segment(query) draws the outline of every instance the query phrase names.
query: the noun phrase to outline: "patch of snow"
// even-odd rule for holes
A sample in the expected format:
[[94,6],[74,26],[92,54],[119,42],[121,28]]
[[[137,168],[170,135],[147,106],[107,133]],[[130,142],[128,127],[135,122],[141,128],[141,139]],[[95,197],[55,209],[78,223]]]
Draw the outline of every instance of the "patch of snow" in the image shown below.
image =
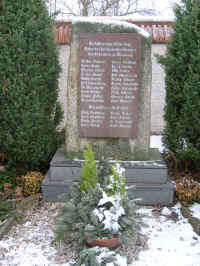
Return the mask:
[[39,211],[25,218],[28,219],[22,224],[18,224],[15,226],[13,226],[7,236],[0,240],[0,266],[58,266],[70,266],[63,256],[58,257],[57,251],[55,247],[51,246],[51,242],[54,238],[54,234],[52,228],[54,218],[53,217],[55,210],[47,211],[49,204],[47,203],[44,207],[43,205]]
[[144,211],[145,214],[148,214],[148,217],[145,217],[144,220],[148,227],[143,227],[142,232],[143,233],[148,236],[149,240],[148,243],[149,249],[141,252],[139,255],[138,261],[134,261],[130,266],[157,266],[155,265],[164,266],[174,265],[189,266],[195,266],[200,265],[200,237],[193,230],[187,219],[183,218],[180,211],[180,203],[173,208],[179,216],[179,220],[176,222],[172,220],[168,219],[163,220],[162,217],[154,217],[150,209]]
[[82,22],[99,23],[105,24],[107,25],[120,26],[126,28],[132,28],[136,30],[138,32],[144,37],[146,38],[150,38],[152,36],[149,33],[138,26],[136,25],[125,21],[115,20],[112,19],[107,17],[73,17],[71,18],[72,24],[74,24]]
[[194,203],[190,208],[190,209],[192,212],[193,217],[198,218],[196,219],[200,219],[200,204],[198,203]]
[[116,163],[113,167],[115,171],[119,174],[120,177],[125,177],[125,168],[121,167],[119,163]]
[[110,210],[104,210],[104,214],[105,218],[102,222],[104,225],[105,230],[108,229],[110,231],[118,232],[120,228],[120,226],[118,222],[118,219],[119,217],[111,212]]
[[104,216],[100,210],[95,208],[93,212],[96,217],[98,217],[99,221],[99,222],[103,222],[102,221],[104,218]]
[[163,167],[163,163],[159,163],[159,162],[152,161],[152,166],[161,167]]
[[165,207],[164,207],[161,212],[162,215],[171,215],[171,212],[169,208]]
[[[144,215],[144,223],[148,226],[142,228],[142,233],[148,237],[148,249],[140,252],[137,261],[133,261],[129,266],[172,266],[176,265],[187,266],[200,266],[200,237],[193,230],[187,219],[183,217],[180,211],[181,205],[177,204],[171,210],[175,211],[179,217],[177,221],[169,219],[161,219],[164,217],[157,215],[157,216],[151,211],[156,209],[155,208],[149,207],[139,207],[138,212]],[[30,217],[22,224],[15,225],[10,231],[0,242],[0,266],[70,266],[74,265],[74,261],[69,256],[70,251],[69,248],[63,250],[63,254],[53,246],[51,246],[51,242],[54,238],[53,230],[55,226],[53,222],[53,215],[57,209],[50,210],[52,206],[56,206],[56,204],[49,204],[45,203],[45,206],[34,211]],[[200,210],[200,204],[194,204],[191,208],[196,215],[199,216]],[[119,266],[127,266],[126,261],[116,255]],[[164,208],[164,214],[168,210]],[[107,266],[113,266],[113,264],[107,264]],[[31,223],[26,223],[31,221]]]
[[[107,248],[101,247],[94,247],[90,249],[96,252],[96,254],[100,254],[96,256],[97,261],[99,264],[99,265],[105,261],[105,259],[106,259],[112,256],[113,258],[114,256],[114,262],[107,263],[106,266],[127,266],[127,260],[126,258],[121,256],[120,254],[116,254],[116,252],[112,251]],[[81,266],[83,266],[82,264]]]
[[127,261],[126,257],[122,257],[120,254],[116,254],[114,264],[113,262],[105,264],[107,265],[105,266],[117,266],[115,265],[120,266],[127,266]]
[[99,264],[100,264],[106,259],[111,256],[114,256],[115,254],[115,252],[111,251],[107,248],[99,248],[95,247],[94,249],[98,251],[99,252],[101,253],[96,257]]
[[[163,162],[162,160],[158,160],[144,161],[119,161],[121,160],[117,161],[122,164],[122,165],[125,164],[125,165],[130,164],[132,166],[145,166],[149,167],[150,166],[163,167]],[[116,161],[114,160],[109,160],[110,163],[115,163]]]
[[120,217],[121,216],[125,214],[125,212],[123,208],[120,203],[121,199],[120,195],[108,196],[107,195],[105,192],[103,192],[102,199],[101,198],[97,206],[102,206],[106,204],[107,203],[112,203],[112,206],[108,209],[103,207],[98,209],[95,209],[93,212],[98,218],[100,222],[102,222],[104,225],[105,230],[108,229],[109,231],[113,231],[115,232],[119,231],[120,227],[118,221]]
[[107,195],[105,191],[103,191],[102,197],[99,202],[98,205],[99,206],[101,206],[109,202],[113,204],[111,205],[115,205],[117,201],[118,203],[121,199],[120,195],[110,196]]
[[125,20],[129,19],[134,22],[174,22],[175,20],[175,18],[170,16],[164,16],[166,17],[160,16],[148,16],[136,15],[138,16],[134,15],[132,16],[128,15],[130,16],[124,16],[123,19]]
[[[175,18],[170,16],[165,16],[163,19],[163,16],[147,16],[139,15],[138,13],[137,17],[135,13],[134,15],[120,16],[97,16],[89,17],[95,19],[107,20],[107,19],[119,21],[125,21],[129,20],[137,22],[174,22],[175,20]],[[57,21],[68,22],[72,22],[72,19],[73,21],[75,17],[73,16],[64,16],[66,17],[61,20],[57,19]]]
[[127,261],[126,257],[123,257],[119,254],[117,254],[116,257],[116,263],[115,261],[116,265],[121,266],[127,266]]

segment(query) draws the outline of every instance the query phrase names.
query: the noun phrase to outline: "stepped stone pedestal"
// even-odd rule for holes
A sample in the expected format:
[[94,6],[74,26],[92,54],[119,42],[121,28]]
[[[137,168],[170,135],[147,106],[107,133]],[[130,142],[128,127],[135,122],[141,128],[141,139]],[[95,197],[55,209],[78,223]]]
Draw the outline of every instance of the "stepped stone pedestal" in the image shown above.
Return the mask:
[[[125,168],[126,172],[126,177],[127,185],[129,188],[129,198],[135,198],[140,199],[137,203],[141,205],[168,205],[173,202],[174,186],[168,179],[168,170],[165,164],[161,161],[135,161],[131,162],[126,161],[120,162],[121,166]],[[43,199],[52,202],[61,201],[59,196],[64,193],[69,193],[72,182],[76,179],[80,179],[82,168],[83,161],[79,160],[69,160],[65,158],[64,149],[59,149],[54,156],[51,162],[50,168],[42,184]]]

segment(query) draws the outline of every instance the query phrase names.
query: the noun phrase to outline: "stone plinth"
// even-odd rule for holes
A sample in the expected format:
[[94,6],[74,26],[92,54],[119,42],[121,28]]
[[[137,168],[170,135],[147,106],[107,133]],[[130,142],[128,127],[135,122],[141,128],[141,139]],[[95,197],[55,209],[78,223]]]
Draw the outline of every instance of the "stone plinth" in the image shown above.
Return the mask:
[[[125,168],[127,186],[129,187],[129,198],[138,198],[142,199],[137,204],[148,205],[154,205],[158,204],[163,205],[170,205],[173,201],[174,185],[168,181],[168,171],[166,165],[161,161],[152,161],[122,162],[120,161],[121,166]],[[69,160],[65,158],[65,154],[64,149],[59,149],[52,160],[51,163],[50,169],[45,178],[42,185],[43,195],[43,199],[49,201],[62,201],[59,197],[64,193],[69,193],[71,188],[72,182],[76,180],[80,180],[82,169],[82,165],[85,161],[77,160]]]

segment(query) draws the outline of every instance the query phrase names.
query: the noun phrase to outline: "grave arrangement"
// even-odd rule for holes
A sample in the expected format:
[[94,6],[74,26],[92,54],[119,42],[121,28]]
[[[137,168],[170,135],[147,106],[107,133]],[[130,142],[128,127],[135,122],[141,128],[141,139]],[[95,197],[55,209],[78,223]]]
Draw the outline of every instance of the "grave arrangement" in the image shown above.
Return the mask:
[[[76,241],[80,249],[80,254],[76,265],[104,265],[104,263],[113,262],[113,265],[117,265],[117,260],[122,259],[121,255],[126,255],[126,252],[128,243],[136,244],[139,228],[141,223],[140,216],[137,212],[135,201],[128,198],[128,189],[125,183],[125,169],[121,167],[119,163],[115,163],[112,167],[107,161],[102,159],[97,166],[91,146],[88,145],[84,152],[85,161],[80,182],[75,183],[71,192],[70,199],[68,193],[65,204],[62,207],[57,218],[57,239]],[[122,245],[121,254],[120,255],[113,251],[108,250]],[[90,245],[94,248],[89,248]]]
[[[171,204],[173,197],[173,185],[168,181],[166,165],[162,161],[157,162],[155,158],[149,160],[150,148],[150,114],[151,92],[151,38],[149,34],[136,26],[130,23],[99,19],[92,21],[88,18],[80,18],[72,24],[69,66],[67,88],[67,119],[64,149],[57,150],[43,184],[43,198],[52,201],[58,201],[58,195],[64,192],[69,192],[74,178],[80,178],[83,162],[79,156],[87,143],[100,150],[105,158],[112,156],[112,160],[121,159],[123,166],[126,170],[126,181],[129,186],[136,185],[129,192],[129,196],[134,195],[143,199],[141,204]],[[144,158],[137,162],[134,154]],[[68,155],[74,155],[69,159]]]

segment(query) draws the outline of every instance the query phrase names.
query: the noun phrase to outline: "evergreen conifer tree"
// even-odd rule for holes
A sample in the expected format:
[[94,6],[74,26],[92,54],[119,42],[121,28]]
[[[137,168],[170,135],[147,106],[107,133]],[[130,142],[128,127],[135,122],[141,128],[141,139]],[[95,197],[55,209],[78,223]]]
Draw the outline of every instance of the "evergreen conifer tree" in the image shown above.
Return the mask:
[[53,22],[49,16],[43,0],[2,0],[2,5],[0,9],[0,149],[8,155],[8,159],[11,164],[22,164],[30,169],[37,167],[51,159],[51,157],[60,143],[61,139],[61,135],[56,129],[62,118],[62,113],[61,108],[58,102],[58,77],[60,69],[58,61],[57,50],[53,35]]
[[181,161],[183,166],[194,167],[199,167],[200,157],[200,75],[200,0],[183,0],[181,5],[177,5],[175,9],[176,20],[173,26],[174,32],[172,36],[171,42],[168,42],[166,56],[159,56],[159,62],[164,66],[166,75],[166,104],[164,118],[165,116],[166,126],[163,136],[163,140],[166,148],[175,156],[177,160]]

